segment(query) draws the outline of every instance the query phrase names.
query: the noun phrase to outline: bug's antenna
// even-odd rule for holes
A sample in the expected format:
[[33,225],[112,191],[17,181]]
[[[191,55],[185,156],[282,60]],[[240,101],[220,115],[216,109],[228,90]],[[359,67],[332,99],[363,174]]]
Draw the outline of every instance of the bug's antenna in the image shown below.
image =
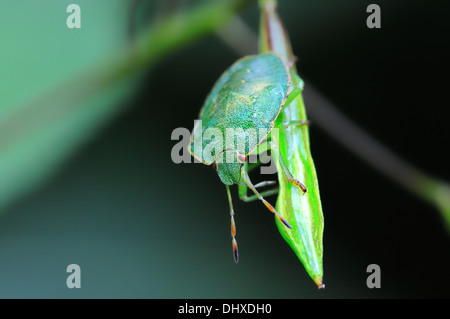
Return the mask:
[[242,176],[244,181],[248,188],[250,188],[255,194],[264,204],[272,213],[274,213],[278,220],[280,220],[284,225],[290,229],[292,229],[291,225],[277,212],[273,206],[262,197],[256,189],[251,182],[247,173],[245,170],[242,170]]
[[234,216],[234,212],[230,190],[228,185],[226,185],[227,192],[230,209],[231,223],[231,232],[232,240],[233,254],[234,260],[237,264],[239,260],[238,247],[236,239],[235,240],[236,230]]

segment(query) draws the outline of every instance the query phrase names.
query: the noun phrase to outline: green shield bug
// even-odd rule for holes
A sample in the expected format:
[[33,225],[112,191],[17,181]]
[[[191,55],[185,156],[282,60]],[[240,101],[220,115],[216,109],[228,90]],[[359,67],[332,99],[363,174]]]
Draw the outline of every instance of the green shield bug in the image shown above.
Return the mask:
[[[269,190],[259,193],[256,188],[269,185],[273,182],[264,182],[253,185],[248,175],[249,168],[247,159],[249,154],[258,154],[258,146],[263,143],[272,150],[272,156],[277,156],[282,164],[281,168],[288,182],[298,187],[305,193],[306,189],[304,185],[293,177],[282,159],[276,142],[269,134],[275,126],[275,121],[284,105],[288,105],[301,91],[301,87],[291,87],[291,79],[287,63],[278,55],[274,53],[265,53],[241,58],[223,73],[213,87],[206,100],[192,132],[190,144],[190,151],[193,156],[207,165],[213,165],[221,180],[226,185],[231,217],[231,231],[234,261],[238,262],[238,249],[236,239],[236,231],[232,201],[229,186],[236,184],[245,185],[244,192],[240,191],[239,196],[243,201],[261,200],[264,204],[286,227],[291,228],[289,224],[264,197],[276,193],[276,189]],[[253,192],[255,196],[247,196],[248,187]]]

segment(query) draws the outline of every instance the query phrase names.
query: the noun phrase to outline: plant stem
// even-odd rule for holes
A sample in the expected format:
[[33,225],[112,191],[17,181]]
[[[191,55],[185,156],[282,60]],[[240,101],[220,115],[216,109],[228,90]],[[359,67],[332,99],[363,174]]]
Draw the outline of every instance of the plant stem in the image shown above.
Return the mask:
[[[99,102],[98,98],[125,93],[124,85],[129,85],[132,79],[150,66],[179,48],[217,30],[222,26],[239,10],[252,0],[226,0],[222,1],[208,1],[198,7],[170,16],[143,32],[135,42],[121,52],[115,52],[101,61],[38,98],[21,105],[4,105],[0,114],[0,212],[21,196],[31,191],[56,171],[62,162],[105,123],[127,107],[127,103],[119,103],[119,96],[111,100]],[[92,103],[94,98],[97,103]]]
[[237,11],[253,0],[229,0],[225,1],[213,1],[193,10],[176,14],[166,19],[139,37],[134,47],[126,51],[121,59],[121,63],[116,63],[116,66],[112,72],[110,79],[122,78],[145,68],[179,48],[201,37],[216,31],[228,21]]
[[446,183],[435,178],[431,177],[401,158],[379,142],[341,113],[339,110],[311,85],[307,85],[304,92],[305,100],[308,100],[308,113],[317,125],[338,142],[347,148],[375,169],[407,190],[438,208],[445,220],[449,232],[450,230],[450,186]]
[[[16,139],[30,132],[32,128],[38,126],[42,127],[53,120],[52,113],[60,113],[63,105],[67,109],[79,102],[121,81],[139,73],[177,49],[202,37],[217,30],[229,20],[234,13],[251,0],[228,0],[226,1],[216,1],[190,11],[177,14],[168,18],[141,35],[134,45],[119,53],[107,58],[105,62],[90,68],[39,98],[19,107],[9,108],[12,110],[0,118],[0,152],[2,152],[6,145],[13,144]],[[36,121],[36,115],[46,113],[50,114],[42,122]],[[111,105],[111,108],[116,108],[116,105]],[[60,101],[64,103],[55,103]]]

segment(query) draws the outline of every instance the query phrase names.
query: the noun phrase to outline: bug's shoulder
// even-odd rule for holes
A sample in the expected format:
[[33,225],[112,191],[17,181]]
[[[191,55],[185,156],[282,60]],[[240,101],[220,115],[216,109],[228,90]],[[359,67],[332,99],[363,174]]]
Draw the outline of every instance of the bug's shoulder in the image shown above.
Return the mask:
[[219,77],[206,99],[202,110],[200,116],[204,113],[205,109],[209,107],[209,111],[217,109],[219,107],[227,107],[225,103],[231,95],[237,97],[242,100],[260,95],[266,87],[275,86],[281,86],[286,94],[290,86],[291,81],[288,66],[278,54],[274,53],[265,53],[261,54],[245,56],[234,63]]
[[270,52],[268,53],[264,53],[246,56],[236,61],[223,75],[225,80],[224,85],[237,84],[239,85],[244,84],[244,86],[250,87],[258,83],[265,83],[269,84],[274,83],[290,84],[290,79],[289,68],[282,57],[276,53]]

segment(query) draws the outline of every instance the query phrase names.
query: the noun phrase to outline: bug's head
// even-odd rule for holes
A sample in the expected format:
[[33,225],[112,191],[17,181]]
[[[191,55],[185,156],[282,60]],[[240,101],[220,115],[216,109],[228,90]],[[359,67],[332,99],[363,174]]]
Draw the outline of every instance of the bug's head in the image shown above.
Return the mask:
[[218,159],[212,165],[217,172],[222,182],[226,185],[232,185],[238,183],[240,179],[241,175],[241,169],[247,159],[245,155],[239,153],[233,150],[225,150],[219,154]]

